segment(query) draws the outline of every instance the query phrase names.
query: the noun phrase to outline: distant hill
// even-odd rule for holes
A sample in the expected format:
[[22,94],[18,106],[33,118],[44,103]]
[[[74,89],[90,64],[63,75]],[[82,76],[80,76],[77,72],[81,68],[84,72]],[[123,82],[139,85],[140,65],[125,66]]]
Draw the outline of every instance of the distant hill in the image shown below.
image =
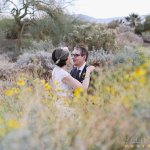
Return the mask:
[[75,16],[75,17],[81,20],[88,21],[88,22],[101,23],[108,23],[114,21],[112,20],[117,20],[124,19],[124,17],[120,17],[108,18],[103,18],[105,19],[101,18],[96,18],[89,16],[81,14],[77,14],[73,16]]
[[[88,22],[101,23],[109,23],[113,21],[114,20],[121,20],[121,18],[124,22],[125,20],[125,15],[124,17],[120,17],[106,18],[96,18],[82,14],[78,14],[74,15],[75,17],[81,20],[88,21]],[[140,16],[142,21],[143,21],[146,15],[142,15],[144,16]]]

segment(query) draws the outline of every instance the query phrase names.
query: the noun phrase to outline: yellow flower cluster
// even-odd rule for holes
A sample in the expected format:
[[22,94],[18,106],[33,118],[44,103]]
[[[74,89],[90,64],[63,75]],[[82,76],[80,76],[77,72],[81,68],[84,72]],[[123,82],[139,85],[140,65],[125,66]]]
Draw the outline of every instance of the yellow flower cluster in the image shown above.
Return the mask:
[[18,88],[10,88],[12,89],[8,89],[4,91],[4,94],[7,96],[13,96],[20,93],[20,89]]
[[40,81],[43,85],[46,91],[48,91],[52,89],[52,87],[44,80],[40,80]]
[[20,86],[24,86],[25,84],[25,80],[24,79],[20,79],[17,81],[17,85]]
[[76,88],[74,91],[74,97],[76,98],[80,98],[81,94],[82,92],[83,94],[83,88]]
[[142,67],[144,66],[140,66],[136,68],[133,72],[129,74],[125,74],[124,76],[124,80],[128,82],[135,81],[139,82],[140,83],[145,84],[146,82],[146,78],[147,72],[146,68]]
[[21,127],[21,124],[15,119],[3,120],[5,119],[0,118],[0,137],[4,136],[6,134],[13,129],[17,129]]
[[139,68],[137,68],[134,73],[135,77],[139,77],[147,75],[146,74],[146,69],[145,69],[141,67]]
[[48,91],[52,89],[52,87],[47,83],[43,85],[45,86],[44,87],[46,91]]
[[16,120],[14,119],[10,119],[9,121],[8,119],[7,126],[9,128],[13,128],[11,129],[19,128],[20,127],[20,123]]
[[115,87],[111,86],[106,86],[105,85],[104,90],[106,93],[111,93],[109,94],[115,95],[116,93]]

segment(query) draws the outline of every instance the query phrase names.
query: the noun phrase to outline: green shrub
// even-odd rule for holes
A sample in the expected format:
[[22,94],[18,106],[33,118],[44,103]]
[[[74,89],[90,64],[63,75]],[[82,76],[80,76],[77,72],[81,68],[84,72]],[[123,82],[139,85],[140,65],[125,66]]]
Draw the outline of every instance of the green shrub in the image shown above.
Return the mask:
[[0,37],[4,39],[8,36],[9,37],[13,36],[14,38],[15,36],[15,31],[14,27],[15,23],[13,19],[10,19],[7,18],[0,20]]
[[138,24],[135,28],[135,33],[141,35],[144,30],[144,25],[142,24]]
[[118,25],[122,22],[119,20],[113,20],[112,22],[108,23],[108,28],[115,29],[115,28],[120,26]]
[[150,30],[150,15],[148,16],[147,16],[145,21],[144,24],[144,31],[146,31]]
[[75,24],[73,31],[68,34],[68,35],[64,37],[64,42],[73,47],[78,43],[84,42],[82,43],[84,43],[88,46],[89,50],[97,50],[102,48],[107,51],[114,51],[116,48],[115,42],[115,38],[116,34],[115,35],[115,30],[111,29],[108,29],[106,25],[97,24],[93,24],[87,23],[88,24],[76,25]]
[[[34,24],[29,27],[29,31],[34,39],[38,41],[44,41],[48,39],[50,39],[51,40],[53,45],[57,46],[61,43],[64,36],[65,35],[72,30],[72,20],[69,16],[65,15],[61,14],[63,15],[58,16],[58,17],[56,21],[52,20],[49,16],[44,16],[44,17],[40,19],[36,19]],[[36,27],[35,25],[36,23]]]
[[144,42],[148,42],[149,44],[150,40],[150,32],[148,31],[144,32],[142,32],[142,37]]
[[7,30],[6,37],[8,39],[17,39],[18,37],[17,33],[18,35],[17,30],[13,25],[13,27]]

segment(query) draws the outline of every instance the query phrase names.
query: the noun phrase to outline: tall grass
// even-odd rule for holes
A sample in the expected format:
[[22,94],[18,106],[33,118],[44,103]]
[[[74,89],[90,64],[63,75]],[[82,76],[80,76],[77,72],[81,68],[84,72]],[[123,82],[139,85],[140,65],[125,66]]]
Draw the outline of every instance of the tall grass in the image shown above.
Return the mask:
[[66,150],[70,149],[73,150],[111,150],[134,149],[141,149],[143,148],[148,149],[150,145],[149,140],[149,136],[150,102],[150,58],[143,55],[139,55],[140,62],[134,65],[133,60],[129,60],[129,66],[127,62],[121,63],[117,63],[115,67],[97,68],[99,72],[99,76],[96,76],[95,82],[94,84],[95,90],[89,93],[82,92],[81,90],[77,89],[74,94],[74,98],[66,98],[64,99],[55,94],[59,91],[55,91],[52,86],[50,81],[46,82],[47,81],[37,78],[33,78],[24,74],[17,76],[15,80],[11,81],[11,85],[0,89],[0,148],[6,150],[14,149],[17,150],[23,149]]

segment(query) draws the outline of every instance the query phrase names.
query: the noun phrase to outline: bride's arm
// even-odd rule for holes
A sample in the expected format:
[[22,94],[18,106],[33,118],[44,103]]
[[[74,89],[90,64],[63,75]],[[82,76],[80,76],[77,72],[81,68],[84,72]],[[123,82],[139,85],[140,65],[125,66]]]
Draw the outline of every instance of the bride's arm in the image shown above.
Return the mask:
[[63,78],[63,80],[62,81],[66,84],[70,86],[71,88],[75,89],[81,87],[82,89],[82,84],[77,80],[70,75],[66,76],[68,77]]
[[65,83],[74,89],[81,87],[82,88],[86,90],[87,90],[89,85],[90,79],[90,73],[96,68],[93,66],[89,66],[87,69],[85,77],[85,79],[84,79],[82,84],[76,79],[74,78],[70,75],[66,76],[68,77],[63,78],[63,82]]

